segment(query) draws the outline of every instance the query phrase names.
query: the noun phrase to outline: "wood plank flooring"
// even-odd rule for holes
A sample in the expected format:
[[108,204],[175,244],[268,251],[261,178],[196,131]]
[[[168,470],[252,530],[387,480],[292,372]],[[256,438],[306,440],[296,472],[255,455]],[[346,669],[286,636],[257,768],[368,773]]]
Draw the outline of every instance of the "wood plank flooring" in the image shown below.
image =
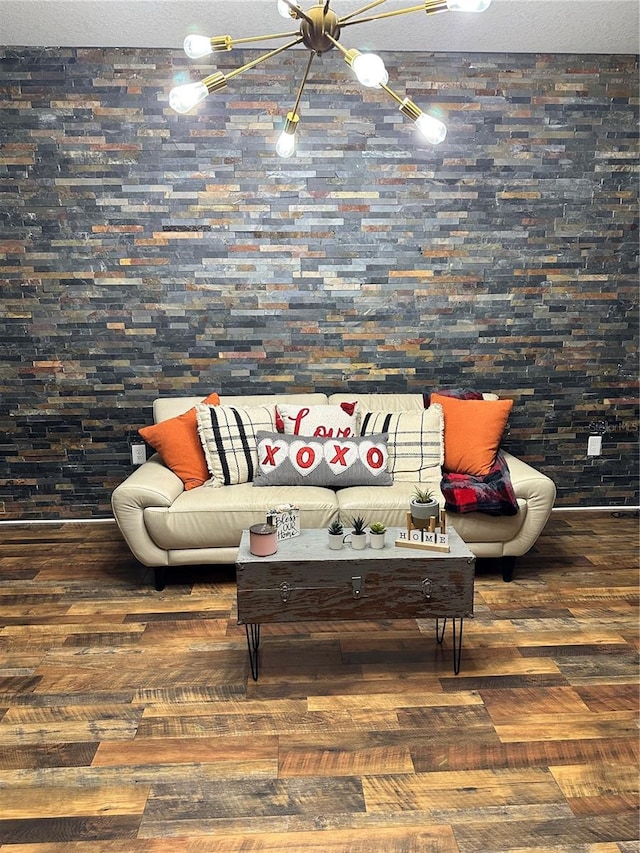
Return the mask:
[[152,574],[134,562],[113,524],[0,526],[0,851],[15,853],[390,853],[627,853],[640,850],[638,822],[638,520],[634,514],[554,513],[532,553],[519,560],[513,584],[502,583],[499,565],[478,562],[474,619],[465,621],[461,673],[453,676],[450,633],[439,648],[432,620],[263,625],[260,681],[251,680],[244,627],[237,624],[233,567],[202,567],[174,570],[163,593],[154,591]]

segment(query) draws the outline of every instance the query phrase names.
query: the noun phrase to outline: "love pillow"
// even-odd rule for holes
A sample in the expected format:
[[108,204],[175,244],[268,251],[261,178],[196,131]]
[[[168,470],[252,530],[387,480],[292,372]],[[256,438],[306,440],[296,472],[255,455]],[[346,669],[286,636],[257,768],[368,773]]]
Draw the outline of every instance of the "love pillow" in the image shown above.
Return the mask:
[[365,485],[370,486],[388,486],[394,484],[388,469],[387,435],[381,434],[365,437],[331,438],[288,435],[280,433],[257,432],[258,463],[253,486],[289,485],[294,486],[304,485],[337,488]]
[[286,434],[325,437],[343,437],[358,436],[358,426],[357,403],[344,402],[338,405],[321,404],[317,405],[302,406],[298,404],[277,404],[276,411],[276,426],[277,430]]

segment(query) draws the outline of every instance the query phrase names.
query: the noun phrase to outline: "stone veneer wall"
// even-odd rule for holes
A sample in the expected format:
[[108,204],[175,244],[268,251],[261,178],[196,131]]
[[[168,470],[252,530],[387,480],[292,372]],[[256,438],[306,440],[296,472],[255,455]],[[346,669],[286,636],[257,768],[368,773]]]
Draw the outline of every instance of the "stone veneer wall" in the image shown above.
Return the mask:
[[[2,286],[0,407],[0,520],[109,517],[109,492],[131,471],[128,443],[149,419],[156,395],[306,390],[413,391],[456,385],[496,391],[516,401],[505,446],[555,478],[560,506],[633,505],[639,502],[637,486],[637,137],[638,71],[636,57],[481,54],[384,54],[393,88],[446,114],[449,136],[437,149],[422,143],[386,94],[357,87],[339,55],[328,55],[315,62],[301,105],[298,158],[282,162],[274,153],[274,143],[304,67],[304,55],[290,52],[235,79],[192,115],[179,117],[168,110],[167,95],[173,79],[203,76],[210,71],[169,50],[0,49],[0,279]],[[603,457],[586,459],[587,435],[604,432]],[[217,67],[228,71],[255,53],[224,53]]]

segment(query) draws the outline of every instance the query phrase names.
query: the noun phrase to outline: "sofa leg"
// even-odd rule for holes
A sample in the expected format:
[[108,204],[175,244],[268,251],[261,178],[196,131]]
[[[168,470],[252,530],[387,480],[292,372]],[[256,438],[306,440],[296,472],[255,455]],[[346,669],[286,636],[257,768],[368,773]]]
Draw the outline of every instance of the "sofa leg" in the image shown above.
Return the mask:
[[511,582],[513,578],[513,574],[515,566],[516,560],[516,556],[503,556],[501,559],[502,574],[504,582]]
[[167,571],[165,567],[155,567],[154,570],[154,577],[155,587],[156,591],[162,591],[165,587],[166,583]]

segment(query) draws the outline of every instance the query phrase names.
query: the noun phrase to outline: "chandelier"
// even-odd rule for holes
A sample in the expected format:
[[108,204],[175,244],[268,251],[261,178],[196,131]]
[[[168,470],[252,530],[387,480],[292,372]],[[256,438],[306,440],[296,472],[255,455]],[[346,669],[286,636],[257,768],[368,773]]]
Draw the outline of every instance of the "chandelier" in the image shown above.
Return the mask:
[[443,141],[446,135],[446,126],[436,117],[424,112],[408,97],[402,97],[387,85],[389,77],[382,58],[372,53],[362,53],[356,49],[344,47],[339,40],[342,29],[350,26],[414,12],[425,11],[428,15],[447,11],[481,12],[489,7],[491,0],[424,0],[420,5],[366,16],[370,10],[383,4],[387,0],[376,0],[341,18],[330,7],[331,0],[318,0],[318,4],[305,11],[293,0],[277,0],[277,9],[281,16],[300,23],[297,31],[232,39],[229,35],[210,37],[189,34],[184,41],[184,51],[190,58],[197,59],[219,51],[229,51],[238,45],[273,39],[294,39],[225,74],[217,70],[200,81],[172,88],[169,97],[169,104],[177,113],[187,113],[210,94],[224,88],[229,80],[288,49],[303,44],[310,52],[293,107],[286,117],[284,128],[276,146],[277,153],[282,157],[290,157],[295,151],[295,136],[300,117],[298,111],[302,95],[314,58],[336,47],[341,52],[345,60],[363,86],[383,90],[398,103],[400,112],[415,123],[428,142],[435,145]]

